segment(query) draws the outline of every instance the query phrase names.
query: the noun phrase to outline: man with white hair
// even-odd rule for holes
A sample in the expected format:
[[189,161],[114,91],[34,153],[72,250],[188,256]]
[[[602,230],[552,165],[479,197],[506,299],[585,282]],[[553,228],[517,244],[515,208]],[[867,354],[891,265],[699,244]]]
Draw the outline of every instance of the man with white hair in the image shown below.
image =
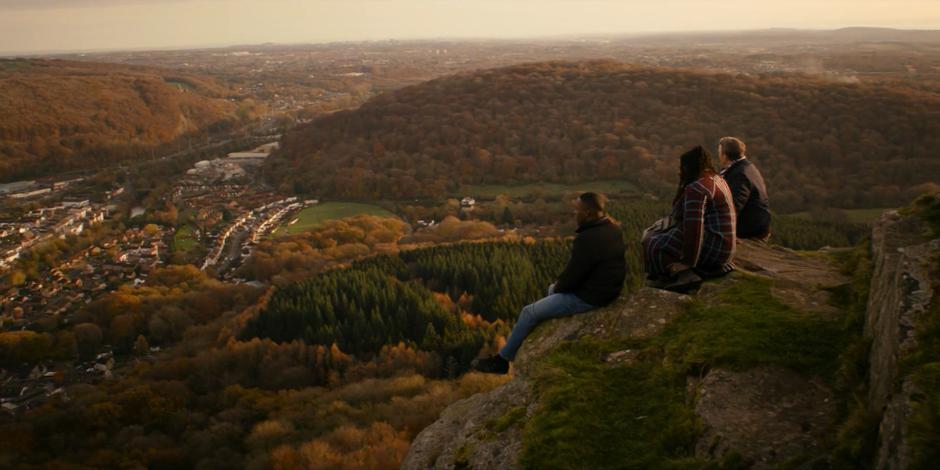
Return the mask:
[[719,160],[723,169],[720,174],[724,178],[731,190],[737,215],[737,238],[767,240],[771,232],[771,216],[767,191],[764,180],[759,170],[745,155],[746,146],[743,141],[734,137],[725,137],[719,140],[718,148]]

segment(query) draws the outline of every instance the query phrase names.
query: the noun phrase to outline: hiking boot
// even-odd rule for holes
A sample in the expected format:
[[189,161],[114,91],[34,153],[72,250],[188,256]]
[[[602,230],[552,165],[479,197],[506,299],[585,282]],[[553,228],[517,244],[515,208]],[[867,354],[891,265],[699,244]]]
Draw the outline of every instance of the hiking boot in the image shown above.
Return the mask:
[[475,370],[480,372],[494,374],[507,374],[509,370],[509,362],[498,354],[495,354],[486,358],[480,358],[476,359],[471,363],[471,367]]
[[674,280],[662,289],[684,294],[689,292],[699,287],[702,283],[704,279],[690,269],[677,274]]
[[727,275],[736,270],[736,268],[733,263],[730,262],[720,267],[715,269],[692,268],[694,269],[692,270],[704,280],[708,280],[717,279]]

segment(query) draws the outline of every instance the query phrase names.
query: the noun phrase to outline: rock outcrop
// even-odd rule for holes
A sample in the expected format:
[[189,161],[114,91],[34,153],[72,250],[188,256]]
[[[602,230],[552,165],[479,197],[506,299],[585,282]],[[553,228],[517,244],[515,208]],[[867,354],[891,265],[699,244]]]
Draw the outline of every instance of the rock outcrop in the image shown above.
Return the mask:
[[834,422],[836,410],[831,390],[819,380],[807,378],[785,369],[760,367],[741,372],[717,369],[710,372],[696,387],[696,413],[705,425],[705,431],[696,444],[696,456],[705,459],[719,459],[732,452],[743,456],[757,468],[780,461],[786,457],[818,452]]
[[[518,468],[522,438],[521,423],[538,409],[540,399],[533,389],[533,373],[547,354],[564,342],[588,337],[603,339],[650,338],[658,334],[693,303],[693,297],[649,288],[643,288],[605,308],[577,316],[551,321],[541,325],[524,343],[513,366],[513,379],[494,390],[457,402],[445,410],[440,419],[416,436],[402,469],[511,469]],[[779,368],[760,368],[743,372],[712,369],[702,378],[690,379],[688,390],[705,432],[696,447],[696,457],[717,460],[731,451],[758,468],[779,464],[794,456],[812,453],[826,435],[832,432],[834,409],[831,392],[823,383]],[[834,269],[824,257],[801,256],[792,251],[750,242],[741,242],[736,261],[740,271],[774,280],[773,295],[783,303],[804,310],[824,312],[829,308],[829,288],[847,283],[848,279]],[[734,273],[723,279],[706,283],[694,297],[700,302],[709,302],[724,290],[733,286],[743,274]],[[635,351],[625,350],[608,354],[603,360],[613,367],[634,360]]]
[[914,328],[917,317],[927,311],[934,296],[934,287],[931,282],[928,263],[935,254],[940,252],[940,239],[926,240],[927,226],[917,217],[902,217],[897,211],[889,211],[875,225],[872,236],[873,271],[867,311],[866,335],[871,336],[869,406],[871,411],[882,416],[879,432],[880,442],[876,468],[906,469],[910,461],[910,449],[905,437],[907,423],[912,411],[911,397],[918,391],[909,377],[901,376],[900,365],[904,358],[914,352],[918,342]]
[[[718,460],[733,453],[752,468],[773,468],[795,457],[816,454],[834,428],[836,411],[832,390],[821,380],[776,367],[758,367],[744,371],[734,371],[716,368],[700,379],[690,378],[690,389],[696,412],[703,425],[703,432],[696,445],[695,456],[707,460]],[[830,289],[846,284],[850,280],[835,269],[826,258],[801,256],[790,250],[741,241],[735,262],[739,270],[774,280],[771,294],[782,303],[798,311],[827,315],[835,313],[830,301]],[[718,292],[731,286],[732,280],[705,285],[698,294],[699,301],[708,302]]]

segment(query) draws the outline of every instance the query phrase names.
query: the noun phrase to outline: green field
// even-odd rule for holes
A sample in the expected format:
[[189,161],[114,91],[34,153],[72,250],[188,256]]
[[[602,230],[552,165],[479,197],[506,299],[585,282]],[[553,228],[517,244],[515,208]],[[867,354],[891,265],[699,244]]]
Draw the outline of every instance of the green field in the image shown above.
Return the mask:
[[[283,224],[274,231],[272,235],[296,234],[316,227],[329,220],[345,218],[360,215],[371,215],[387,217],[395,217],[394,214],[380,207],[368,204],[343,202],[329,202],[305,208],[296,215],[287,219]],[[296,223],[290,224],[293,219],[298,219]]]
[[197,241],[194,236],[193,227],[190,225],[184,225],[179,227],[175,233],[173,239],[173,250],[187,252],[195,248],[197,244]]
[[183,90],[190,90],[194,89],[192,84],[181,80],[165,79],[166,83],[176,87]]
[[[875,208],[873,209],[844,209],[840,210],[847,216],[849,223],[870,224],[877,220],[885,211],[890,210],[890,208]],[[810,220],[812,215],[808,212],[797,212],[799,213],[789,214],[795,217]]]
[[614,180],[598,180],[571,184],[549,183],[533,183],[517,185],[464,185],[459,196],[468,196],[486,198],[492,198],[504,194],[514,198],[543,194],[558,194],[568,192],[580,192],[591,191],[611,194],[636,191],[636,187],[629,182]]
[[0,71],[16,71],[23,70],[33,67],[32,63],[27,60],[23,59],[5,59],[0,61]]

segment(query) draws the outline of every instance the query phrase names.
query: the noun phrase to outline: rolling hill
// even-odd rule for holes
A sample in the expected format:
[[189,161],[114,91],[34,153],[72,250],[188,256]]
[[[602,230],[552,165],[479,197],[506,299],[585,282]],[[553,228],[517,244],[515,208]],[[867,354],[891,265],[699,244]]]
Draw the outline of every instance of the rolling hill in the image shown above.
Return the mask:
[[795,210],[815,206],[882,207],[900,203],[940,180],[940,161],[935,150],[940,142],[940,94],[897,85],[849,83],[802,75],[737,75],[634,66],[611,61],[535,63],[454,75],[380,95],[355,110],[339,112],[318,119],[285,135],[281,150],[270,158],[265,171],[284,190],[350,198],[393,198],[439,197],[471,184],[514,184],[538,181],[562,183],[602,178],[621,178],[649,189],[667,190],[673,183],[677,169],[676,157],[687,148],[702,143],[711,149],[723,135],[737,135],[749,143],[748,155],[759,163],[770,184],[777,209]]
[[229,91],[224,85],[210,78],[154,68],[54,60],[17,60],[0,60],[0,181],[39,176],[57,171],[88,168],[149,153],[151,148],[172,142],[184,135],[203,133],[209,128],[218,131],[236,121],[238,105],[226,99]]

